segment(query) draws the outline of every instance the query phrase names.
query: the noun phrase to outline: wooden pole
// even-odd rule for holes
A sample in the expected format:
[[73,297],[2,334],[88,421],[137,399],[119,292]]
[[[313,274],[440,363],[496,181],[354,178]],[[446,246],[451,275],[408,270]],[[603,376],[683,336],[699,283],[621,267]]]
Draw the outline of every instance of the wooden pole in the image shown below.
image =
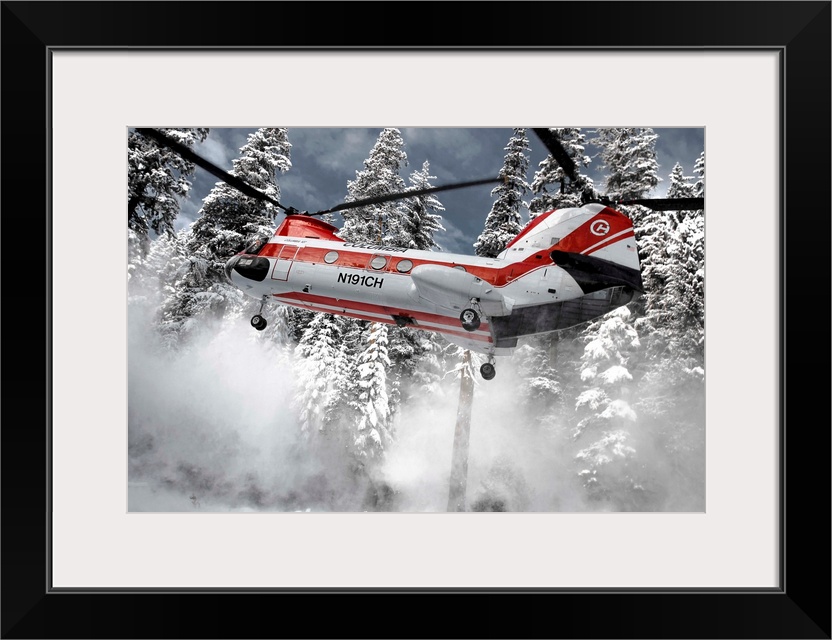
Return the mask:
[[555,332],[549,336],[548,355],[548,364],[550,368],[556,368],[557,364],[557,354],[559,342],[559,333]]
[[453,446],[448,507],[448,512],[459,512],[466,511],[466,492],[470,427],[474,382],[471,372],[471,352],[466,350],[463,356],[463,366],[461,371],[460,394]]

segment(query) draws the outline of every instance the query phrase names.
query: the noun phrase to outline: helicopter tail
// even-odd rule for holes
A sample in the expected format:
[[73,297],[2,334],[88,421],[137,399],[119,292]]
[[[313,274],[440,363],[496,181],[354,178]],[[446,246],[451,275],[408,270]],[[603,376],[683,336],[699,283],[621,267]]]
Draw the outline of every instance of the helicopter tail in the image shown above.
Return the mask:
[[516,237],[508,244],[506,253],[518,252],[517,256],[528,255],[528,251],[548,250],[554,263],[570,272],[586,293],[610,286],[625,285],[642,292],[639,259],[632,220],[621,212],[599,203],[592,203],[583,206],[549,211],[538,216]]

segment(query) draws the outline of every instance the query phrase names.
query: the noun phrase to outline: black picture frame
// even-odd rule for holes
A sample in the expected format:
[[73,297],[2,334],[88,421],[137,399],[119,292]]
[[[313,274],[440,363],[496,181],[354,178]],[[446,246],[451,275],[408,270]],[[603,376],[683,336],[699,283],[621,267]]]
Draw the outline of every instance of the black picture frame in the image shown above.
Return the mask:
[[[2,485],[1,591],[2,638],[456,637],[685,638],[830,638],[830,431],[829,426],[830,120],[830,2],[581,2],[395,3],[348,2],[69,2],[2,2],[2,305]],[[50,52],[60,48],[103,49],[133,47],[210,49],[215,47],[454,48],[476,49],[546,47],[649,49],[688,47],[717,50],[770,49],[780,53],[782,78],[781,188],[780,431],[780,588],[772,589],[637,591],[359,590],[156,592],[152,590],[54,592],[49,582],[50,481],[50,350],[51,286],[48,255],[55,240],[49,233],[50,195],[49,101]],[[95,295],[94,284],[75,277],[81,295]],[[585,24],[586,30],[559,29],[562,24]],[[394,15],[403,16],[393,33],[388,23]],[[46,238],[46,252],[29,241]]]

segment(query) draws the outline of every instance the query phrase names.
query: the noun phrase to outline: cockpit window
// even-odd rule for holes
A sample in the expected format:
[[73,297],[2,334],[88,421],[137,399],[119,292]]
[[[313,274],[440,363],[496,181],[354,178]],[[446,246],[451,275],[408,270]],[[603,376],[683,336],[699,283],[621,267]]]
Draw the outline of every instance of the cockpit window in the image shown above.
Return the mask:
[[261,236],[257,238],[251,242],[247,245],[244,251],[247,254],[256,255],[268,241],[268,237]]

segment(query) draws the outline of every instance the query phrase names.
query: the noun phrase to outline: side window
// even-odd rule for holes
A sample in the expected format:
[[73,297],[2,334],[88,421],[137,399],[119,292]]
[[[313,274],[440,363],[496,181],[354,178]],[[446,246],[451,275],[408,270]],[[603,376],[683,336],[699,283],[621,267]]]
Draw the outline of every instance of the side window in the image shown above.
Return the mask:
[[332,264],[338,260],[339,255],[337,251],[330,251],[324,255],[324,261],[328,264]]
[[380,270],[384,269],[387,264],[388,260],[387,256],[376,255],[371,259],[370,263],[370,267],[375,270]]
[[399,260],[396,266],[396,270],[401,273],[406,273],[410,271],[413,267],[413,262],[408,259]]

